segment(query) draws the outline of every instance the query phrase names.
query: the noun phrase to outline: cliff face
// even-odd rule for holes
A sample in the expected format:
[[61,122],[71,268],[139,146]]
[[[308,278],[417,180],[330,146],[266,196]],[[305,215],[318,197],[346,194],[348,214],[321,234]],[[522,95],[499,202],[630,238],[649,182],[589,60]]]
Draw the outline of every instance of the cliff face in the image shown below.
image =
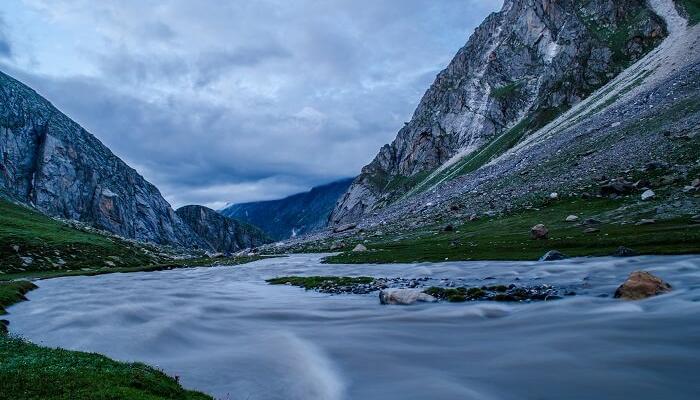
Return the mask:
[[49,102],[27,86],[0,72],[0,193],[31,205],[47,215],[81,221],[127,238],[167,245],[206,247],[205,243],[179,218],[157,189],[115,155],[96,138],[58,110]]
[[506,0],[502,10],[489,16],[425,93],[411,120],[401,129],[393,143],[382,147],[375,159],[362,170],[331,215],[331,224],[356,220],[405,196],[428,190],[440,183],[473,171],[514,146],[524,138],[591,94],[660,42],[666,35],[664,24],[647,6],[643,0]]
[[275,240],[281,240],[315,231],[326,226],[330,214],[340,198],[350,186],[352,179],[344,179],[325,185],[315,187],[308,192],[301,193],[277,200],[235,204],[221,210],[221,214],[247,222],[259,227]]
[[219,252],[230,253],[238,251],[246,248],[253,248],[263,244],[272,242],[267,235],[259,229],[253,226],[222,215],[211,209],[202,206],[192,205],[180,208],[176,211],[177,215],[187,224],[191,227],[194,232],[207,243],[209,247]]

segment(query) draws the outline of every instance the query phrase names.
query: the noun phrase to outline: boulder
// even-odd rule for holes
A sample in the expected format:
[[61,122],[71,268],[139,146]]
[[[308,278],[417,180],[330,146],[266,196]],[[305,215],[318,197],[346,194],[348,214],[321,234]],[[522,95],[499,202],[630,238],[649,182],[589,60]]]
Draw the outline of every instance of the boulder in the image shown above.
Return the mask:
[[652,219],[642,219],[635,224],[636,225],[644,225],[655,224],[656,222],[656,220]]
[[653,190],[649,189],[642,193],[641,198],[644,201],[648,200],[656,196]]
[[550,192],[549,198],[555,200],[553,199],[558,199],[559,195],[557,192],[552,192],[551,194]]
[[590,227],[583,230],[583,233],[588,234],[590,234],[600,232],[600,229],[596,228],[594,228]]
[[549,251],[540,258],[539,261],[553,261],[562,260],[568,258],[566,255],[556,250],[552,250],[550,251]]
[[409,305],[421,302],[437,302],[436,298],[423,292],[419,289],[389,289],[380,291],[379,295],[380,303],[386,305]]
[[358,245],[354,247],[352,251],[355,252],[364,252],[368,251],[367,247],[362,244],[358,244]]
[[568,222],[576,222],[579,218],[578,216],[574,215],[570,215],[566,217],[565,221]]
[[341,225],[334,227],[333,232],[335,233],[339,233],[348,231],[356,228],[357,225],[355,224],[345,224]]
[[622,246],[621,246],[616,249],[614,253],[612,253],[612,256],[619,257],[628,257],[637,256],[638,254],[637,252],[629,248]]
[[533,239],[543,240],[544,239],[548,239],[548,234],[549,232],[545,225],[541,224],[537,224],[531,228],[530,234]]
[[691,182],[691,186],[698,188],[700,188],[700,178],[696,178]]
[[629,194],[635,190],[635,187],[632,183],[622,179],[618,179],[614,181],[600,186],[600,194],[604,196],[617,195],[625,195]]
[[671,286],[660,278],[645,271],[635,271],[630,274],[628,278],[615,292],[614,297],[626,300],[639,300],[669,292],[673,289]]
[[476,214],[471,214],[469,218],[469,221],[475,221],[479,219],[479,216]]
[[342,249],[345,245],[343,242],[335,242],[331,245],[330,250],[333,251],[334,251]]

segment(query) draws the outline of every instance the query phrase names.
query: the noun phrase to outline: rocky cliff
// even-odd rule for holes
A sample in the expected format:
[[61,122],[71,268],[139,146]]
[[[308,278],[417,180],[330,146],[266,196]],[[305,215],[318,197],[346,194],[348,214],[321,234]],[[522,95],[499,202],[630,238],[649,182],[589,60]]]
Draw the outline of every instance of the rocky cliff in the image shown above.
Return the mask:
[[300,193],[279,200],[234,204],[220,211],[224,215],[245,221],[259,227],[275,240],[281,240],[295,236],[309,233],[326,226],[329,216],[340,198],[350,186],[352,179],[344,179],[328,184],[312,188],[309,192]]
[[206,247],[205,243],[179,218],[157,189],[115,155],[95,137],[58,110],[48,101],[20,82],[0,72],[0,192],[6,196],[34,206],[46,215],[81,221],[127,238],[161,244]]
[[194,232],[207,243],[209,247],[217,251],[225,253],[231,253],[248,248],[253,248],[271,241],[267,235],[259,229],[253,226],[222,215],[213,210],[206,207],[194,205],[179,208],[176,212],[179,217],[187,224],[191,227]]
[[656,46],[667,34],[663,21],[641,0],[506,0],[501,11],[490,15],[475,32],[446,68],[439,75],[423,97],[412,118],[399,132],[395,140],[381,149],[375,159],[363,169],[332,213],[330,222],[334,224],[356,220],[403,198],[430,190],[440,184],[476,170],[514,147],[525,138],[586,98]]

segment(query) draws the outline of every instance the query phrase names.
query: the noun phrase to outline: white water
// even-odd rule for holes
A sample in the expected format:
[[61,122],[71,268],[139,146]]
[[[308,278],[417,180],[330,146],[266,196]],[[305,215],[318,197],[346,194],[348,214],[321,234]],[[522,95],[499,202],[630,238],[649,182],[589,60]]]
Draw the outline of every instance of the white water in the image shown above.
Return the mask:
[[[160,367],[172,375],[180,375],[183,385],[226,399],[626,399],[697,399],[700,387],[700,256],[578,259],[546,263],[520,262],[458,262],[434,264],[332,266],[318,263],[318,256],[299,255],[238,266],[39,280],[39,289],[29,293],[30,300],[10,308],[11,331],[40,344],[104,353],[116,359],[140,361]],[[376,295],[326,295],[287,286],[268,286],[264,278],[297,274],[356,275],[446,278],[468,285],[511,283],[530,285],[547,283],[579,294],[562,300],[527,304],[480,303],[381,306]],[[631,271],[645,269],[669,281],[675,290],[670,294],[638,302],[624,302],[608,297]]]

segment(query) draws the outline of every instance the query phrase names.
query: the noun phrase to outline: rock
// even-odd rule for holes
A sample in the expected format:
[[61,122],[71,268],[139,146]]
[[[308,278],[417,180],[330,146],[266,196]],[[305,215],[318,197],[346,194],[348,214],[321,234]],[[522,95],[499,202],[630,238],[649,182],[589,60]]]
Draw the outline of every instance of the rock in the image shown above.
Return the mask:
[[600,187],[600,194],[604,196],[617,195],[626,195],[631,193],[635,190],[635,186],[630,182],[623,179],[618,179]]
[[597,228],[590,227],[583,230],[583,233],[588,234],[590,234],[599,232],[601,231]]
[[568,258],[567,256],[560,252],[556,250],[553,250],[549,251],[540,258],[539,261],[553,261],[562,260]]
[[602,224],[602,221],[598,220],[594,218],[589,218],[583,221],[584,226],[585,225],[597,225]]
[[696,178],[691,182],[691,186],[698,188],[700,188],[700,178]]
[[380,303],[386,305],[411,305],[420,302],[437,302],[436,298],[423,292],[418,289],[389,289],[380,291],[379,295]]
[[453,232],[454,230],[454,226],[450,224],[446,226],[443,229],[444,232]]
[[537,224],[531,228],[530,234],[533,239],[541,240],[548,239],[548,234],[549,232],[545,225],[541,224]]
[[559,193],[554,192],[550,193],[549,198],[552,199],[558,199],[559,195],[557,194]]
[[28,256],[23,256],[25,257],[20,257],[21,262],[22,260],[22,265],[25,267],[30,266],[33,264],[34,260],[33,258]]
[[578,221],[579,217],[575,215],[570,215],[566,217],[565,221],[568,222],[573,222]]
[[684,186],[684,188],[682,189],[684,193],[688,193],[690,192],[697,191],[698,188],[694,186]]
[[635,224],[636,225],[644,225],[655,224],[656,222],[656,220],[652,219],[641,219],[640,221]]
[[641,199],[644,201],[648,200],[654,197],[655,197],[655,193],[651,189],[647,189],[649,190],[644,191],[641,196]]
[[335,251],[340,250],[345,247],[345,244],[342,242],[335,242],[331,245],[330,249],[331,251]]
[[616,249],[614,253],[612,253],[612,256],[619,257],[628,257],[637,256],[638,254],[637,252],[629,248],[622,246],[621,246]]
[[109,267],[114,267],[116,266],[114,262],[108,260],[103,262],[105,263],[104,264],[108,266]]
[[614,297],[626,300],[638,300],[650,297],[669,292],[672,290],[671,286],[660,278],[653,275],[645,271],[635,271],[630,274],[628,278],[615,292]]
[[180,207],[176,213],[184,223],[188,225],[202,240],[204,240],[210,249],[218,253],[234,253],[246,248],[256,247],[272,241],[263,231],[251,225],[223,215],[207,207],[195,205]]
[[19,252],[20,248],[20,246],[18,245],[11,245],[11,247],[15,252]]
[[479,216],[476,214],[471,214],[469,218],[469,221],[475,221],[479,219]]
[[355,246],[352,251],[355,252],[364,252],[368,251],[367,247],[362,244],[359,244]]
[[356,228],[357,225],[355,224],[345,224],[335,227],[333,230],[334,233],[340,233],[348,231]]

